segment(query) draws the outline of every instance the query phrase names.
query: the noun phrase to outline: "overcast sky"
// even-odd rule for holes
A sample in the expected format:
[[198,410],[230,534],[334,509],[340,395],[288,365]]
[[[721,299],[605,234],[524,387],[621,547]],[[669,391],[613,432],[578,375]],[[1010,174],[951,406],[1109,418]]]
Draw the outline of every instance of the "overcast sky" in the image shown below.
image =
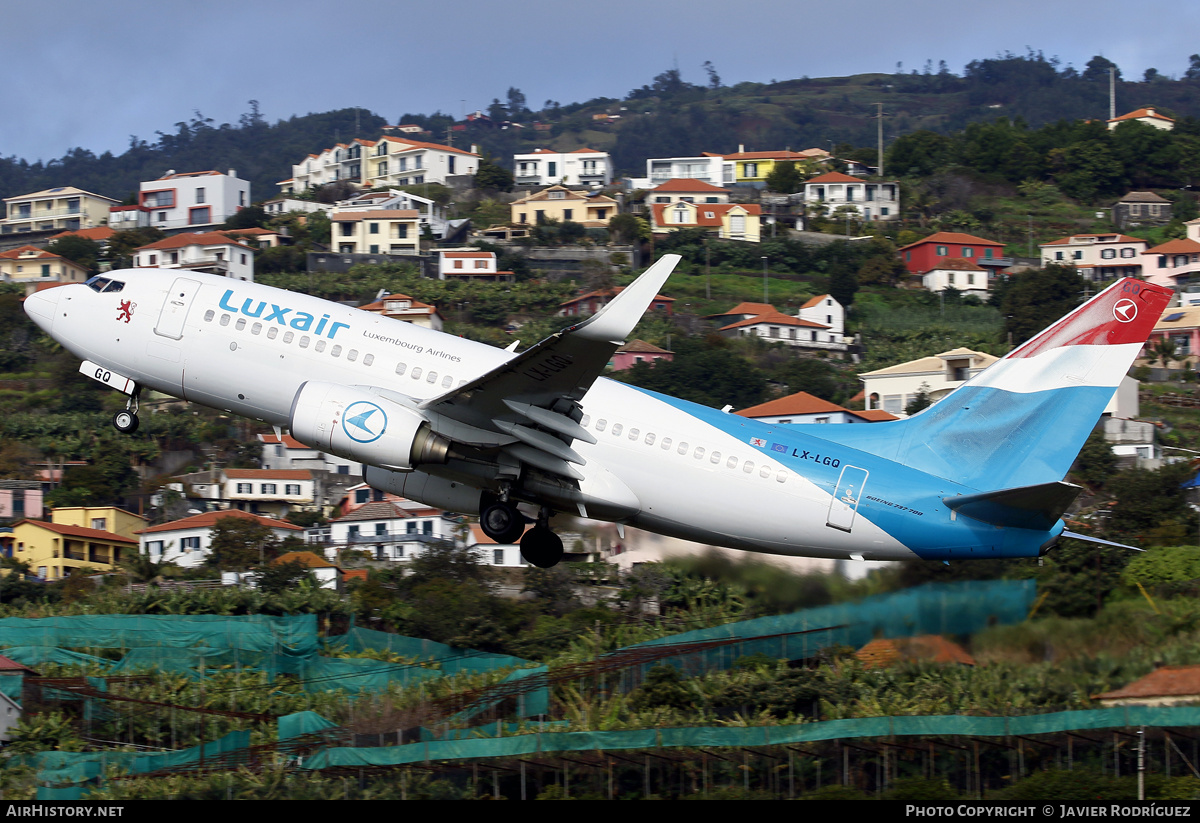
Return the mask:
[[1170,77],[1182,74],[1199,45],[1200,1],[1164,0],[1141,8],[1120,0],[1012,0],[984,5],[948,0],[845,0],[835,3],[806,0],[762,0],[740,7],[715,0],[599,0],[585,4],[566,0],[423,2],[396,0],[367,4],[306,0],[211,0],[202,4],[172,0],[60,0],[52,5],[0,0],[0,20],[9,36],[4,43],[5,82],[0,85],[0,155],[47,161],[73,147],[121,153],[132,135],[151,141],[197,110],[217,123],[235,123],[254,98],[269,122],[295,115],[360,105],[394,121],[404,112],[454,114],[485,108],[515,85],[535,110],[548,98],[567,104],[601,96],[620,97],[676,64],[685,80],[702,85],[708,79],[701,65],[711,60],[724,84],[894,71],[899,61],[906,71],[943,60],[957,74],[971,60],[1032,48],[1080,68],[1098,53],[1116,62],[1127,79],[1139,79],[1149,66]]

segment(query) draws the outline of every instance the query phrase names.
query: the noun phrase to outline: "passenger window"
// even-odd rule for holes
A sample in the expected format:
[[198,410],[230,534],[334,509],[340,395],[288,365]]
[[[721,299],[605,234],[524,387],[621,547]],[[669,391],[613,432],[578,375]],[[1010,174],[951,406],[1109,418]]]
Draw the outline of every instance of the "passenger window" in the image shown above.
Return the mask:
[[669,450],[672,444],[672,438],[667,437],[662,440],[661,447],[664,450]]
[[327,341],[323,339],[320,340],[319,339],[314,347],[316,352],[322,352],[326,349]]
[[590,415],[584,414],[580,422],[580,425],[585,428],[590,425]]
[[596,430],[600,432],[606,431],[605,430],[608,422],[604,419],[598,419],[596,426]]
[[230,316],[224,313],[221,317],[219,322],[222,327],[228,326],[230,320]]
[[623,424],[616,423],[612,427],[612,434],[615,436],[619,436],[623,430]]
[[294,333],[290,331],[285,331],[283,338],[283,342],[286,344],[290,344],[294,338]]
[[448,389],[453,385],[453,380],[452,376],[446,375],[443,379],[442,383],[442,387]]
[[743,471],[746,473],[752,473],[755,465],[753,461],[747,460],[743,466]]
[[373,354],[366,354],[363,359],[363,364],[367,366],[371,366],[373,364],[374,358]]
[[681,442],[678,447],[677,453],[681,455],[685,455],[688,451],[688,444],[685,442]]
[[648,433],[645,438],[645,445],[653,445],[657,436],[653,433]]
[[351,349],[347,354],[347,361],[353,362],[357,360],[358,354],[357,350]]
[[631,441],[636,441],[640,435],[639,429],[635,428],[631,428],[628,436]]
[[332,348],[330,353],[332,357],[339,357],[343,348],[339,345],[335,344]]
[[422,372],[422,367],[414,367],[411,371],[410,375],[412,379],[416,380],[420,379]]
[[693,455],[695,459],[701,459],[704,457],[705,451],[704,447],[697,447]]
[[777,482],[782,483],[786,482],[787,472],[785,471],[780,471],[776,477]]
[[760,470],[760,477],[764,479],[769,477],[771,470],[769,465],[763,465]]
[[711,453],[710,460],[711,464],[719,464],[721,456],[720,452],[715,451]]
[[405,363],[402,362],[397,364],[395,371],[397,375],[404,375],[407,367]]
[[438,375],[436,371],[429,371],[426,378],[427,383],[432,384],[436,383]]
[[205,312],[204,319],[206,322],[210,322],[214,319],[215,315],[215,311],[210,309]]
[[736,469],[738,461],[738,458],[735,456],[730,456],[728,459],[726,464],[728,469]]
[[263,325],[259,322],[255,322],[251,328],[251,332],[254,336],[260,334]]
[[239,318],[235,325],[236,330],[240,331],[245,329],[246,324],[246,318]]
[[268,339],[274,340],[278,335],[278,327],[272,326],[267,330],[267,335]]
[[302,348],[307,348],[309,344],[310,340],[309,336],[303,334],[299,341],[299,346]]

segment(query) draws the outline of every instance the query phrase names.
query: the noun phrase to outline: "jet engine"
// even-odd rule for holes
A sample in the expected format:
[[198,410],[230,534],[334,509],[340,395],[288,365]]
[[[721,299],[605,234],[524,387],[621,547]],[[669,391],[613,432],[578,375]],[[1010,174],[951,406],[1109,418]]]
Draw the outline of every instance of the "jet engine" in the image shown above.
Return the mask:
[[293,400],[290,417],[290,430],[293,436],[307,445],[354,461],[401,471],[410,471],[417,465],[446,462],[450,446],[449,441],[432,431],[428,421],[417,411],[361,388],[322,382],[305,382]]

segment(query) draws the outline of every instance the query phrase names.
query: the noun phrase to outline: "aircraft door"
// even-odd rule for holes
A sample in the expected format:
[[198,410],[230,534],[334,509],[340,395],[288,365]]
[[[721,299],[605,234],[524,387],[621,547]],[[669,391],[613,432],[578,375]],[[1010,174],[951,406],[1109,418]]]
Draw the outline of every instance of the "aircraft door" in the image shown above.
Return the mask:
[[180,341],[183,335],[184,323],[193,300],[200,286],[200,282],[179,276],[174,282],[167,294],[155,328],[155,334]]
[[847,532],[851,532],[858,506],[862,496],[869,473],[864,469],[848,465],[843,468],[833,494],[827,518],[826,526]]

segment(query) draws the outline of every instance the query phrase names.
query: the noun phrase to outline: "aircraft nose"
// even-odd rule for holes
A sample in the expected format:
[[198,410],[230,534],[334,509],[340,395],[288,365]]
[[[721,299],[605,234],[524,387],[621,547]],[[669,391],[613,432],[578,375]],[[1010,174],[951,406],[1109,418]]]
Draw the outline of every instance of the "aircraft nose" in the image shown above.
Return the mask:
[[52,327],[58,301],[58,288],[49,288],[35,293],[26,297],[23,304],[26,314],[41,328],[45,331],[50,332]]

